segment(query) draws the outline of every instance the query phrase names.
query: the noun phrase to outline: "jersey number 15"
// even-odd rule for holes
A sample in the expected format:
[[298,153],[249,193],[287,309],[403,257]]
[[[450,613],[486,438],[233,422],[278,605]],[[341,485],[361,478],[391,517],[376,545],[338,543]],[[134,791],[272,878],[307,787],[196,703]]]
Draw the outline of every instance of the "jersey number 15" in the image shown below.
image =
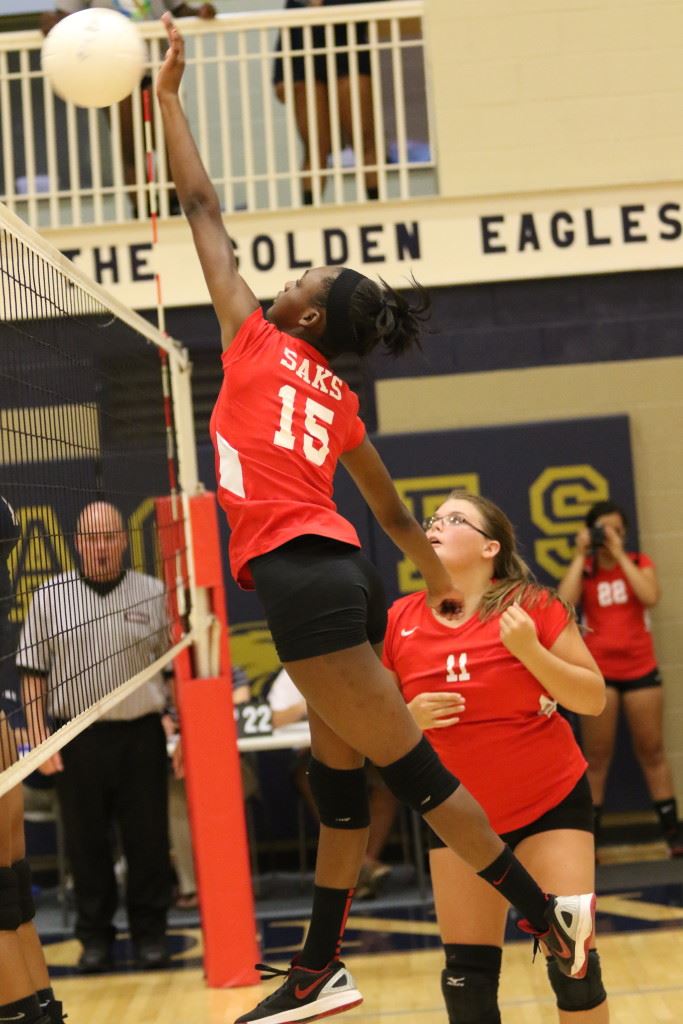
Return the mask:
[[[308,396],[305,401],[304,417],[303,452],[306,459],[317,466],[322,466],[330,451],[329,444],[329,432],[324,424],[332,425],[334,412]],[[296,388],[291,385],[283,385],[278,392],[281,402],[280,424],[273,437],[273,443],[277,446],[294,451],[297,439],[293,431],[293,422],[297,398]]]

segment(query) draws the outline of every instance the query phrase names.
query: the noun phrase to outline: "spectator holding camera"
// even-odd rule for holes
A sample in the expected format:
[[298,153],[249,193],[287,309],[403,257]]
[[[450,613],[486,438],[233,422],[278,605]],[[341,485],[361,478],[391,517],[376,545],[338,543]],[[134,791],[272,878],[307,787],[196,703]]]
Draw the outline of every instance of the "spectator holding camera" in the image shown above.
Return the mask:
[[663,690],[650,630],[649,611],[659,600],[660,590],[654,564],[646,554],[626,550],[624,545],[628,523],[624,510],[611,501],[600,501],[591,508],[577,537],[575,555],[558,589],[561,596],[568,601],[582,606],[586,643],[603,673],[607,687],[607,706],[599,716],[581,719],[582,735],[594,807],[596,846],[599,839],[599,829],[606,781],[615,746],[619,709],[622,703],[630,731],[635,753],[641,767],[665,838],[673,856],[683,856],[683,833],[679,823],[671,769],[663,746]]

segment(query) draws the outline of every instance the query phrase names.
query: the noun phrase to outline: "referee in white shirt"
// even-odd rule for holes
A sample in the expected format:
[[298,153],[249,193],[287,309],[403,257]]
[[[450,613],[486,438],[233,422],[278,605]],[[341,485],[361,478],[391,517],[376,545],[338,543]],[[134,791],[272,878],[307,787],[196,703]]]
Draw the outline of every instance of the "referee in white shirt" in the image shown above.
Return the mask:
[[[55,774],[73,877],[77,912],[76,935],[84,945],[78,967],[86,974],[110,969],[115,931],[112,921],[119,900],[113,865],[113,823],[117,822],[127,866],[126,903],[136,965],[143,969],[161,966],[167,959],[165,933],[170,894],[166,743],[161,718],[166,704],[164,680],[159,674],[104,714],[39,768],[45,774]],[[23,627],[17,655],[31,746],[157,659],[170,646],[164,587],[158,579],[122,568],[128,540],[120,513],[110,504],[98,502],[85,507],[78,520],[75,543],[82,570],[56,575],[36,591]]]

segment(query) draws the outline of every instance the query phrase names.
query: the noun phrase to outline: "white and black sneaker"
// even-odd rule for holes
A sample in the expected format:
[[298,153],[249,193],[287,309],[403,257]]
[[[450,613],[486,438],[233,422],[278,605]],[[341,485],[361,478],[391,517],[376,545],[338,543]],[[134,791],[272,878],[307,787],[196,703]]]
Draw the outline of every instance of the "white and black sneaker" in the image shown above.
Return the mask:
[[295,961],[286,971],[258,963],[255,968],[263,972],[262,981],[281,975],[286,979],[277,990],[263,1000],[252,1010],[239,1017],[234,1024],[249,1024],[254,1021],[263,1024],[286,1024],[311,1021],[342,1012],[360,1004],[363,997],[356,988],[352,976],[341,961],[334,960],[321,970],[313,970],[299,966]]
[[547,931],[541,933],[535,930],[527,920],[518,921],[518,927],[545,945],[548,951],[553,957],[562,973],[569,977],[579,979],[584,977],[588,964],[588,953],[594,929],[595,893],[573,896],[548,896],[544,915],[548,925]]

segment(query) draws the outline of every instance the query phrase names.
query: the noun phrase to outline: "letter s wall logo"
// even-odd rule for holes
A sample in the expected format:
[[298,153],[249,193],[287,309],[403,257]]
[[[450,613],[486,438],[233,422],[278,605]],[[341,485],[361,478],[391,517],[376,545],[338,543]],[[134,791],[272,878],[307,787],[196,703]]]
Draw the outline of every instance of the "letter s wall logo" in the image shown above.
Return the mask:
[[531,485],[529,491],[530,513],[532,522],[546,536],[535,541],[534,550],[536,563],[557,580],[562,578],[574,553],[574,538],[583,525],[585,516],[592,505],[609,497],[609,483],[601,473],[588,464],[547,467]]

